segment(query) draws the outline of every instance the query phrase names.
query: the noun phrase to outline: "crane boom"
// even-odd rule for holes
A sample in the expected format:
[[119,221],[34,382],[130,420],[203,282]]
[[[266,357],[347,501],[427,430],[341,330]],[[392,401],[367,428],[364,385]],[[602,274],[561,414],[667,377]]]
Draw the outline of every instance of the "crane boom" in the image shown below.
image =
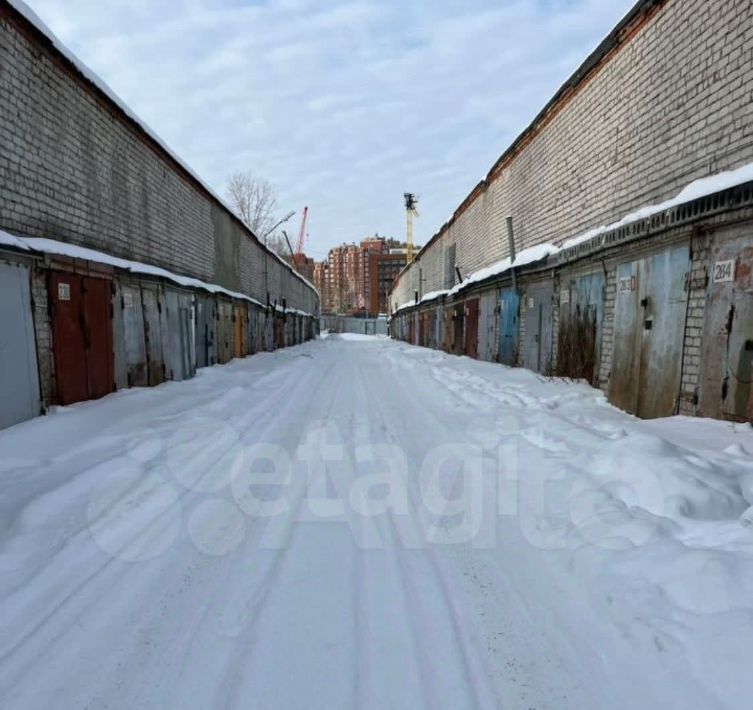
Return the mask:
[[302,261],[303,259],[306,235],[306,230],[308,215],[308,206],[304,207],[300,230],[297,242],[296,241],[295,258],[296,262]]
[[413,222],[414,218],[419,216],[417,207],[418,199],[413,193],[404,193],[406,212],[406,225],[407,265],[413,261],[414,254],[413,237]]

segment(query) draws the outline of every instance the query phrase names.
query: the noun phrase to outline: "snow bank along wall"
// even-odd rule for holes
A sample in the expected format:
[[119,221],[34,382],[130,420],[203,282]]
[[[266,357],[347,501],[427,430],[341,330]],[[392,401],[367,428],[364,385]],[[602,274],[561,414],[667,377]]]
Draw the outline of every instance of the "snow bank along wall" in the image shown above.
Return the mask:
[[98,397],[120,388],[191,377],[196,368],[307,340],[318,330],[319,297],[314,288],[271,252],[140,122],[19,3],[0,1],[0,343],[0,428],[36,415],[50,405]]
[[[410,342],[547,373],[586,378],[606,391],[614,404],[646,418],[680,413],[753,420],[753,183],[753,115],[753,5],[747,0],[646,0],[639,2],[499,160],[400,277],[391,295],[392,335]],[[518,267],[510,271],[506,216],[512,216]],[[736,173],[699,183],[695,181],[735,169]],[[693,187],[671,202],[690,183]]]

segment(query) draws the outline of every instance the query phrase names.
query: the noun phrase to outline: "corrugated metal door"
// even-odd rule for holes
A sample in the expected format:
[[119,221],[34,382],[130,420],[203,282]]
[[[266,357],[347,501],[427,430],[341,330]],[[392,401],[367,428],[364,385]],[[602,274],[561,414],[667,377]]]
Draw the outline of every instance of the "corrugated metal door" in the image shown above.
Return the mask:
[[551,371],[552,363],[552,346],[553,324],[552,318],[553,286],[551,282],[536,284],[532,284],[527,287],[524,306],[525,328],[525,336],[523,344],[523,363],[525,367],[534,371],[547,374]]
[[478,339],[479,317],[479,298],[466,300],[465,307],[465,338],[464,351],[467,356],[476,359],[478,356]]
[[55,369],[58,401],[64,405],[105,396],[114,390],[114,360],[112,334],[111,285],[107,280],[53,271],[50,278],[50,297],[52,302]]
[[148,386],[155,386],[165,381],[166,377],[165,356],[165,350],[163,342],[162,315],[162,305],[159,287],[155,285],[141,285],[141,295],[147,363]]
[[717,233],[713,247],[704,326],[700,409],[702,415],[744,421],[753,421],[753,245],[749,234],[740,234],[738,226],[737,231],[724,230]]
[[640,260],[618,266],[612,369],[610,379],[609,398],[612,403],[643,418],[652,418],[672,415],[676,410],[681,381],[683,341],[687,307],[686,279],[689,268],[689,247],[684,245],[668,249]]
[[510,366],[518,365],[518,349],[519,327],[518,323],[520,300],[519,294],[511,289],[503,289],[500,293],[500,300],[499,349],[498,362]]
[[4,428],[36,416],[40,413],[40,395],[30,290],[30,279],[28,267],[21,265],[0,263],[0,428]]

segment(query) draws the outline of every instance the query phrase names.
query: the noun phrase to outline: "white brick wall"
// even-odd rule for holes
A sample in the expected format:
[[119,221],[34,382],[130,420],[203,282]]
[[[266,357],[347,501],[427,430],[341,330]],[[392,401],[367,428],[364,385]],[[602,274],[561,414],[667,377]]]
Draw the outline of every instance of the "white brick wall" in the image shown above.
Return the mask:
[[[158,149],[116,109],[76,75],[0,0],[0,228],[23,234],[53,238],[159,266],[244,292],[263,302],[266,298],[263,251],[213,199]],[[286,297],[289,306],[312,312],[316,311],[316,295],[274,258],[269,258],[269,288],[272,302]]]
[[591,76],[467,207],[432,243],[400,281],[393,294],[393,305],[407,302],[416,287],[418,266],[427,278],[424,292],[444,288],[444,254],[448,245],[456,243],[456,261],[465,275],[508,255],[504,216],[514,215],[518,250],[545,241],[560,243],[595,226],[611,222],[641,206],[667,200],[692,180],[753,161],[753,4],[748,0],[670,0]]

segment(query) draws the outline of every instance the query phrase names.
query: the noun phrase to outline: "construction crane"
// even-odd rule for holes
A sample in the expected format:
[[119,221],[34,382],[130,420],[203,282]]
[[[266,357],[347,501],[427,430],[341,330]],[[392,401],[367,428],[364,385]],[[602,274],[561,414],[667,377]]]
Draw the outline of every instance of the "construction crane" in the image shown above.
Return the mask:
[[420,216],[417,207],[418,199],[413,193],[404,193],[406,211],[407,229],[407,237],[406,241],[407,245],[407,264],[410,264],[413,260],[413,219]]
[[305,258],[304,250],[306,237],[306,230],[308,215],[308,207],[306,206],[303,211],[302,221],[293,259],[298,267],[304,264]]

